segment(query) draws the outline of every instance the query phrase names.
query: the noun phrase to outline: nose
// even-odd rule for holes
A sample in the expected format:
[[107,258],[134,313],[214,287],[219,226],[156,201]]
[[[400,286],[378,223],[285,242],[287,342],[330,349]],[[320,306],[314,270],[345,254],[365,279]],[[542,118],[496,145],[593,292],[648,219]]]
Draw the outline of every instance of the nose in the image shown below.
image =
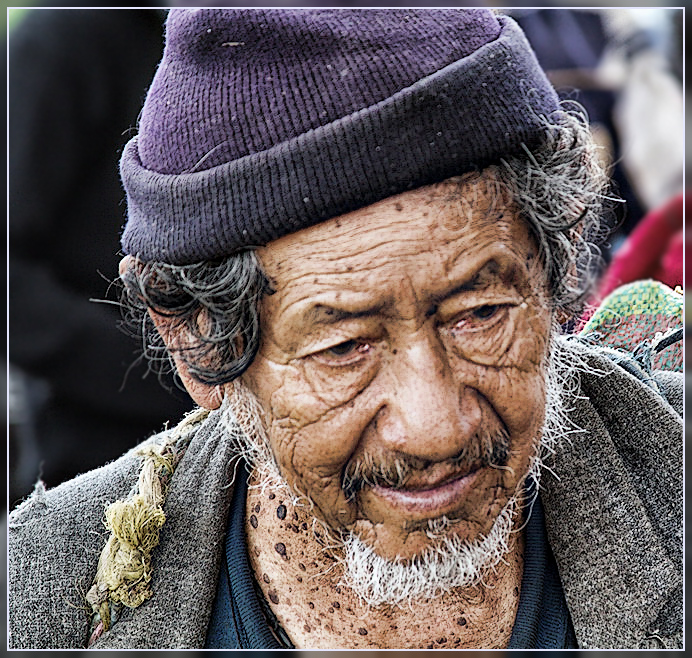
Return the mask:
[[481,421],[481,410],[476,390],[467,386],[456,377],[445,349],[434,331],[421,330],[405,349],[399,349],[392,357],[390,364],[386,400],[378,413],[376,434],[379,440],[385,443],[388,449],[427,461],[440,462],[457,456],[477,430]]

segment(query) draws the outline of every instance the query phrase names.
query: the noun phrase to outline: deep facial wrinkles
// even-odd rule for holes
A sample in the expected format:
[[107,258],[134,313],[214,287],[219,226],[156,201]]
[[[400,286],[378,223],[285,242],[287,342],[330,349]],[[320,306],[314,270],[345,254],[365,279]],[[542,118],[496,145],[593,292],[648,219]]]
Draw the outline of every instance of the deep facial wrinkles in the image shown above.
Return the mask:
[[[248,384],[270,411],[270,441],[284,478],[311,497],[319,516],[337,533],[349,528],[369,541],[382,556],[420,551],[428,542],[427,512],[420,517],[377,493],[378,487],[441,485],[463,480],[469,468],[476,483],[459,498],[445,499],[444,514],[455,520],[449,531],[465,539],[489,531],[495,516],[515,491],[534,455],[542,417],[542,366],[551,319],[540,299],[546,286],[540,270],[531,265],[535,248],[526,228],[497,200],[486,201],[483,184],[473,191],[472,221],[445,201],[445,185],[401,195],[410,200],[391,216],[397,201],[388,200],[333,223],[327,222],[276,242],[260,252],[261,261],[277,292],[266,300],[261,321],[267,337],[247,374]],[[330,349],[347,342],[368,345],[360,352]],[[321,320],[309,325],[310,309],[322,305]],[[328,308],[336,309],[337,322],[330,322]],[[493,218],[483,214],[495,203]]]

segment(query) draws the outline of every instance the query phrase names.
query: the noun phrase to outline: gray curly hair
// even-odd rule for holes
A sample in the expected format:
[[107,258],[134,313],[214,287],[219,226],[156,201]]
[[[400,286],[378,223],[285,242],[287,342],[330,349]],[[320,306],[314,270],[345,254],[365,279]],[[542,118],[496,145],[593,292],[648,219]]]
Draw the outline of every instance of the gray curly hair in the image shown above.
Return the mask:
[[[609,195],[608,176],[600,163],[585,113],[578,108],[564,107],[545,121],[545,139],[539,147],[493,164],[477,174],[491,173],[514,202],[521,218],[527,223],[536,241],[549,284],[551,309],[566,318],[577,316],[602,269],[601,245],[615,225],[614,198]],[[127,324],[136,326],[141,337],[143,350],[151,365],[174,370],[171,354],[151,321],[149,308],[172,319],[196,339],[193,344],[174,348],[176,355],[183,359],[193,377],[206,384],[215,385],[227,383],[239,377],[252,363],[260,344],[259,310],[262,297],[274,292],[253,249],[245,249],[218,261],[208,261],[182,266],[159,262],[145,262],[135,259],[121,276],[123,284],[123,302]]]

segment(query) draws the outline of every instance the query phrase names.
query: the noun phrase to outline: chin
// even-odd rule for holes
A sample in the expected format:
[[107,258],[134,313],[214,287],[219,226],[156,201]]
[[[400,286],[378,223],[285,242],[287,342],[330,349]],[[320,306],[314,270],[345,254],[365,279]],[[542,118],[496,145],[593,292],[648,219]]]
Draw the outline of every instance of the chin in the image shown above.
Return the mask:
[[513,528],[518,507],[517,498],[511,498],[494,519],[488,533],[473,532],[466,522],[450,522],[448,527],[442,530],[443,522],[435,521],[440,527],[435,531],[418,530],[408,534],[409,540],[399,544],[397,552],[395,542],[390,547],[379,539],[372,544],[354,532],[350,533],[344,543],[344,570],[343,581],[367,604],[373,606],[387,605],[404,606],[416,601],[430,600],[455,589],[472,587],[483,582],[483,578],[497,566],[508,553],[510,534]]
[[375,554],[388,561],[414,562],[427,552],[437,550],[441,545],[451,541],[467,544],[471,544],[475,541],[482,540],[491,531],[497,516],[496,514],[483,528],[476,523],[471,523],[466,520],[451,520],[445,516],[413,523],[405,523],[397,527],[376,526],[375,532],[365,533],[355,533],[364,544],[368,545]]
[[421,510],[405,510],[382,506],[369,505],[370,492],[363,492],[360,511],[364,518],[347,528],[380,557],[389,560],[411,561],[428,551],[435,550],[441,543],[472,544],[483,541],[492,531],[498,519],[509,506],[515,508],[517,497],[514,489],[508,490],[495,484],[489,486],[485,483],[482,487],[461,498],[461,503],[451,504],[433,514],[417,513]]

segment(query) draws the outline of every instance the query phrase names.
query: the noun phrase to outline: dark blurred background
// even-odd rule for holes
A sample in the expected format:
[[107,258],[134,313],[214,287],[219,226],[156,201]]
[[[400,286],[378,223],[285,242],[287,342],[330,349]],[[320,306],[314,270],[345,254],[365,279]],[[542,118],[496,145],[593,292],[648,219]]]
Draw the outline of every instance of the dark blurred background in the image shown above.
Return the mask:
[[120,312],[116,287],[108,285],[118,273],[119,237],[126,211],[118,171],[121,148],[135,131],[138,113],[161,53],[165,10],[29,9],[12,17],[9,36],[9,385],[9,506],[13,506],[40,477],[49,487],[113,459],[160,428],[167,419],[175,423],[192,404],[186,394],[176,388],[171,378],[160,383],[138,356],[139,343],[119,329]]

